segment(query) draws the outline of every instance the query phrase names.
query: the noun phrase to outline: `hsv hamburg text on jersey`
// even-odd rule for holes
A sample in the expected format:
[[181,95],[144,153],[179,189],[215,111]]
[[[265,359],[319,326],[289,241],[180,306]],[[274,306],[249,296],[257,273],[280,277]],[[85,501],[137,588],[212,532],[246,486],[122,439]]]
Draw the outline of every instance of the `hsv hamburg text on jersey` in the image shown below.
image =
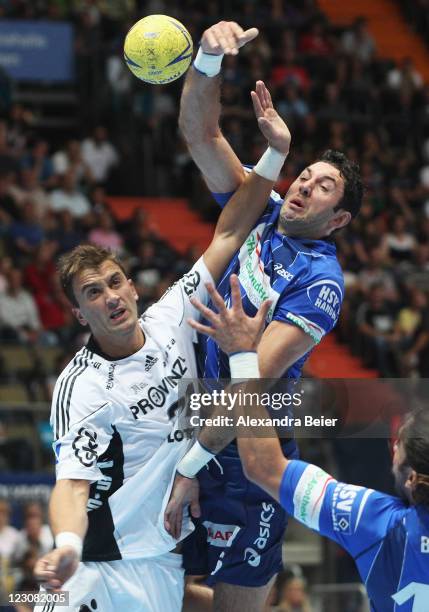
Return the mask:
[[429,608],[429,509],[422,506],[408,506],[402,499],[362,487],[338,482],[320,468],[295,459],[289,463],[284,473],[280,489],[280,502],[288,512],[301,522],[341,545],[354,559],[368,592],[372,612],[426,612]]

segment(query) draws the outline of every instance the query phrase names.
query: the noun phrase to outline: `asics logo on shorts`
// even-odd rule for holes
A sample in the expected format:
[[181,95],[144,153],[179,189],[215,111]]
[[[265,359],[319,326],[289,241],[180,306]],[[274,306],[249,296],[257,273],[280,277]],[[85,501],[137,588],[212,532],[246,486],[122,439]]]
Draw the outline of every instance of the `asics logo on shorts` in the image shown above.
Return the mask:
[[97,462],[97,451],[98,445],[96,432],[92,432],[83,427],[78,432],[78,434],[72,444],[72,448],[75,450],[75,455],[83,466],[87,467],[91,467]]
[[[257,537],[253,542],[253,544],[258,550],[263,551],[267,544],[269,536],[270,538],[271,521],[275,513],[275,509],[272,503],[262,502],[262,508],[259,521],[259,532]],[[258,567],[260,563],[260,555],[254,548],[249,547],[244,550],[244,560],[253,567]]]
[[244,552],[244,560],[248,562],[247,563],[253,567],[258,567],[260,564],[261,558],[259,554],[253,548],[247,547]]

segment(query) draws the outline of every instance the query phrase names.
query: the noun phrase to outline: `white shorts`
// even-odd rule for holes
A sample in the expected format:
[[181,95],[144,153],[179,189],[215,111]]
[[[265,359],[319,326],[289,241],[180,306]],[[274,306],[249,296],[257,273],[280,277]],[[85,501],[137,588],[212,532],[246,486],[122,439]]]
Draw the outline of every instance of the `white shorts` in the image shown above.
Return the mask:
[[184,571],[182,567],[182,555],[173,553],[167,553],[158,557],[142,559],[99,562],[82,562],[73,576],[63,585],[62,590],[69,592],[69,606],[48,604],[34,607],[34,612],[115,612],[119,611],[132,612],[181,612],[184,587]]

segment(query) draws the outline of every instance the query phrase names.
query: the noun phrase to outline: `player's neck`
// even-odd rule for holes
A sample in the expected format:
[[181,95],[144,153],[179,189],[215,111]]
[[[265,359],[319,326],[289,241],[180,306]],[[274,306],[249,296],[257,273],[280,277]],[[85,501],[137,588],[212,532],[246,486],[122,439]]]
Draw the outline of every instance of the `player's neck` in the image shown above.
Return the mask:
[[133,330],[129,335],[116,338],[108,337],[110,338],[94,338],[101,351],[104,356],[109,359],[122,359],[134,354],[144,346],[145,342],[145,336],[141,327],[137,324]]

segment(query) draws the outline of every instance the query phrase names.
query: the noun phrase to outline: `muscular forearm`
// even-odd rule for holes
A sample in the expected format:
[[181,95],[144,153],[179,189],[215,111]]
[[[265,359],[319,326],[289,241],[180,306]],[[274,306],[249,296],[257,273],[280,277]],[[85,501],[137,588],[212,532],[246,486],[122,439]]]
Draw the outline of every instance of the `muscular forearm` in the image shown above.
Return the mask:
[[49,507],[50,521],[52,530],[55,536],[61,532],[73,532],[83,538],[87,530],[88,523],[86,506],[88,501],[89,485],[88,481],[72,480],[59,480],[55,486],[52,493]]
[[196,143],[220,136],[219,119],[221,110],[220,97],[220,84],[221,80],[220,76],[210,78],[201,74],[191,67],[188,72],[182,93],[180,105],[179,122],[179,127],[186,141],[190,144]]

